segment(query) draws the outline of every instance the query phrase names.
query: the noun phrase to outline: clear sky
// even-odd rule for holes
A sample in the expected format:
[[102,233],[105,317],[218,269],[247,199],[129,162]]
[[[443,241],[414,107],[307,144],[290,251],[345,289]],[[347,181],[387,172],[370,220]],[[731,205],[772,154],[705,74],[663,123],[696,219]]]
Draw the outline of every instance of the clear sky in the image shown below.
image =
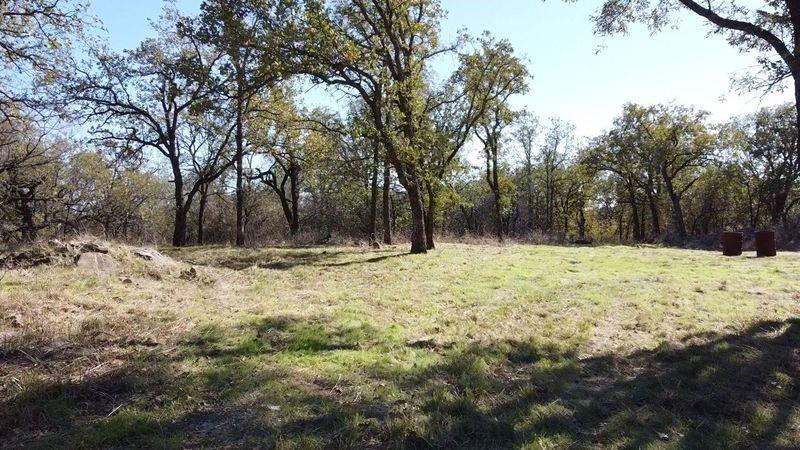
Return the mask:
[[[556,115],[575,124],[579,136],[594,135],[609,127],[625,102],[651,103],[670,102],[693,105],[711,112],[713,120],[723,120],[733,114],[751,113],[759,107],[792,100],[788,92],[763,98],[760,93],[738,94],[731,89],[731,76],[745,74],[756,64],[755,55],[743,54],[729,46],[722,36],[708,34],[709,29],[699,17],[686,13],[681,15],[678,27],[653,35],[643,27],[635,26],[630,34],[602,38],[594,35],[591,16],[602,2],[598,0],[572,2],[527,0],[442,0],[448,16],[443,25],[443,39],[452,39],[462,27],[474,36],[488,29],[495,37],[509,39],[519,53],[527,57],[532,74],[531,93],[515,102],[517,106],[526,106],[541,117]],[[120,49],[133,47],[151,32],[147,19],[159,16],[163,0],[93,0],[94,13],[104,22],[112,48]],[[178,7],[187,12],[197,12],[201,0],[177,0]]]

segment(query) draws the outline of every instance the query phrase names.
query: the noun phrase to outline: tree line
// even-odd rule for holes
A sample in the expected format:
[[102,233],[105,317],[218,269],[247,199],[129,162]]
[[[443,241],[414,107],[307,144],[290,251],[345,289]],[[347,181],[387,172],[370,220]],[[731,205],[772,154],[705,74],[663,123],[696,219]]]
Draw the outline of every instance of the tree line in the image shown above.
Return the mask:
[[[203,0],[199,14],[186,16],[168,5],[153,25],[155,34],[132,49],[114,52],[97,36],[88,5],[70,0],[10,0],[2,11],[0,103],[0,237],[7,243],[88,231],[126,240],[168,242],[176,246],[217,242],[244,245],[276,240],[323,243],[341,237],[388,243],[407,237],[415,254],[435,248],[436,235],[475,236],[569,242],[610,241],[665,241],[677,244],[703,240],[729,229],[779,228],[791,240],[800,228],[800,155],[797,150],[797,103],[769,107],[716,124],[694,106],[626,104],[604,134],[578,140],[572,124],[558,118],[540,118],[531,110],[512,106],[529,90],[533,74],[509,42],[486,33],[442,42],[440,24],[445,12],[436,0]],[[594,19],[599,33],[623,33],[630,21],[644,21],[657,31],[667,23],[674,8],[689,8],[728,34],[732,44],[763,52],[773,49],[780,59],[762,58],[768,88],[794,77],[794,46],[773,41],[795,31],[790,4],[769,4],[790,19],[747,22],[738,9],[680,1],[673,5],[615,1],[605,4]],[[323,86],[338,107],[305,107],[308,86]],[[439,73],[444,57],[456,61],[450,73]],[[751,88],[764,87],[751,79],[741,81]]]

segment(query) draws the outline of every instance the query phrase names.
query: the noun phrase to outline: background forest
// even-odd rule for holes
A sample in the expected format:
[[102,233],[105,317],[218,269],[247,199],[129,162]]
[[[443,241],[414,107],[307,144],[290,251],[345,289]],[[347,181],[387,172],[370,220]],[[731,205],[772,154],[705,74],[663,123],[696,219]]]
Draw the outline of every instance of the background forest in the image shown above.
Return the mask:
[[[537,117],[535,105],[517,109],[514,99],[528,91],[534,75],[509,42],[486,33],[445,42],[440,39],[441,6],[435,1],[375,1],[205,0],[197,16],[184,16],[168,4],[154,23],[156,36],[125,52],[112,52],[92,30],[101,26],[84,3],[61,0],[12,0],[5,3],[0,30],[0,238],[5,244],[86,232],[132,242],[167,243],[177,246],[210,243],[261,244],[271,242],[306,244],[345,241],[382,242],[411,241],[414,253],[435,247],[434,236],[451,239],[485,238],[558,243],[643,242],[713,246],[722,230],[777,229],[782,247],[797,245],[800,234],[800,155],[797,150],[796,104],[769,106],[719,124],[693,105],[628,103],[603,133],[590,139],[576,138],[573,125],[559,118]],[[620,33],[628,21],[640,20],[645,10],[621,14],[608,2],[595,19],[598,33]],[[305,106],[304,92],[312,85],[330,86],[345,100],[335,109]],[[793,75],[766,57],[763,72],[767,81],[750,80],[752,90],[778,86]],[[443,74],[431,69],[440,57],[457,61],[451,72]],[[777,21],[760,26],[771,31],[784,25]],[[750,42],[731,43],[762,51]]]

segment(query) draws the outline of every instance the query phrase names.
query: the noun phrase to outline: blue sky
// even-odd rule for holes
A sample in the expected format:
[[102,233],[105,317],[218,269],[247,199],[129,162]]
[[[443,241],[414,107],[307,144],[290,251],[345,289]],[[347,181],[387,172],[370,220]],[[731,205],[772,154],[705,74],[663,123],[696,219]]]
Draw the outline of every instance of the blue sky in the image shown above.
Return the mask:
[[[732,49],[720,35],[707,36],[709,29],[699,17],[686,13],[679,16],[678,27],[653,35],[643,27],[635,25],[630,34],[602,38],[594,35],[590,16],[602,2],[593,0],[575,2],[524,0],[442,0],[448,16],[443,25],[443,39],[452,39],[462,27],[475,36],[486,29],[496,37],[509,39],[517,51],[529,60],[529,68],[534,76],[529,94],[514,101],[517,106],[525,106],[541,117],[556,115],[575,123],[578,136],[594,135],[609,127],[625,102],[690,104],[711,112],[712,119],[721,121],[731,115],[753,112],[759,107],[792,100],[788,92],[762,98],[761,93],[738,94],[731,89],[731,76],[744,74],[755,66],[755,56]],[[93,0],[93,9],[106,27],[111,46],[116,49],[131,48],[151,33],[147,19],[159,16],[163,0]],[[177,0],[178,7],[187,12],[197,12],[201,0]]]

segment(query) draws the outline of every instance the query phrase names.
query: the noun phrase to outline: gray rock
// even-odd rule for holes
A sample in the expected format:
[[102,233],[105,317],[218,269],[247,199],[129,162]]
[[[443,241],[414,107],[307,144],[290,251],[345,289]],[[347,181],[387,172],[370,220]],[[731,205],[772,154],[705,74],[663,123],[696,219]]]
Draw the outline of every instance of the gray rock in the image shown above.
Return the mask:
[[94,252],[87,252],[79,255],[76,260],[76,265],[81,268],[102,272],[113,272],[119,269],[119,263],[110,256],[104,253]]
[[162,266],[175,264],[173,260],[154,249],[146,248],[135,251],[134,254],[138,257],[152,263],[157,266]]

